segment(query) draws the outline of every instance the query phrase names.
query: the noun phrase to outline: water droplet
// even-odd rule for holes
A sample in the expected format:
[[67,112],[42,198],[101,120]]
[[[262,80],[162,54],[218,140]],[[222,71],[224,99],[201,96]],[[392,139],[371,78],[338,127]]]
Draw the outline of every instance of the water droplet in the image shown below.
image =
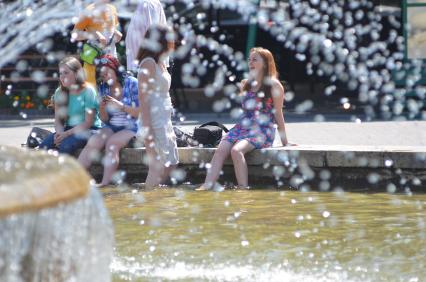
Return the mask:
[[388,193],[395,193],[397,189],[397,188],[393,183],[389,183],[386,188]]
[[241,245],[244,247],[249,246],[249,241],[245,240],[243,240],[242,242],[241,240]]
[[31,77],[35,82],[40,83],[44,82],[45,76],[46,76],[44,72],[42,71],[37,71],[39,70],[32,72]]
[[368,182],[372,184],[375,184],[379,182],[381,178],[379,174],[375,173],[370,173],[367,177]]
[[180,168],[176,169],[173,169],[171,172],[171,177],[175,178],[178,181],[184,181],[186,176],[186,174],[185,170],[184,170]]

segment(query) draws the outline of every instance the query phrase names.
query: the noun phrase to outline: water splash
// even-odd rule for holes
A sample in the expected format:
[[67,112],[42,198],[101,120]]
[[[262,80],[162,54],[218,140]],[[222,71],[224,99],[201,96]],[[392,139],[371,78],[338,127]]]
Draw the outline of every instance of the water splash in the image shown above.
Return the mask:
[[33,213],[27,213],[9,216],[0,220],[0,227],[2,231],[0,235],[0,280],[9,282],[28,281],[48,281],[52,279],[59,281],[110,281],[109,263],[112,256],[112,246],[113,238],[111,222],[102,203],[102,197],[96,189],[92,188],[88,197],[71,203]]
[[15,60],[18,56],[29,48],[35,45],[56,32],[64,32],[69,25],[72,24],[72,20],[76,13],[77,9],[81,9],[84,1],[70,1],[72,0],[62,1],[51,0],[49,1],[18,1],[4,5],[0,11],[0,18],[9,20],[2,20],[0,24],[0,32],[2,35],[0,38],[0,67]]
[[110,281],[109,265],[112,255],[113,234],[111,221],[103,203],[102,197],[97,189],[93,187],[88,189],[90,179],[81,167],[72,159],[68,157],[53,155],[43,152],[27,151],[1,146],[0,153],[0,280],[9,282],[32,281]]
[[160,265],[155,265],[148,263],[143,263],[137,262],[131,257],[115,257],[111,266],[113,273],[122,279],[136,279],[142,277],[147,279],[184,280],[213,281],[295,281],[319,281],[323,282],[332,281],[358,281],[350,279],[347,275],[340,272],[320,272],[316,274],[301,273],[297,273],[285,267],[285,265],[274,266],[270,264],[258,265],[243,264],[239,265],[220,263],[212,265],[186,263],[172,260],[167,262],[167,260],[163,261]]

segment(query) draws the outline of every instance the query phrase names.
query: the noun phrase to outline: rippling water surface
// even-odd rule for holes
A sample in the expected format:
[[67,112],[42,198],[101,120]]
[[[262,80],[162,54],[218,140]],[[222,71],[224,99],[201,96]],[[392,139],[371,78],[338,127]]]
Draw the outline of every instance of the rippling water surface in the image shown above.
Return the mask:
[[351,193],[347,192],[329,193],[264,190],[212,192],[199,192],[177,189],[146,191],[123,192],[105,191],[105,199],[115,226],[116,240],[116,250],[112,268],[114,281],[132,281],[163,280],[188,281],[426,281],[426,194],[408,195]]

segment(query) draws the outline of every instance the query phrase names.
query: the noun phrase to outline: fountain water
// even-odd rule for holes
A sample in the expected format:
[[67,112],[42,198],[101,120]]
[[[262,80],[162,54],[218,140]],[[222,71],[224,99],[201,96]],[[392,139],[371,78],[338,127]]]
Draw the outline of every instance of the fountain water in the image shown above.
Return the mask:
[[0,280],[9,282],[30,281],[110,281],[109,265],[112,254],[113,235],[111,222],[103,204],[102,197],[94,187],[90,187],[90,179],[86,172],[71,158],[64,156],[57,157],[45,152],[32,152],[19,150],[7,147],[0,147],[0,231]]

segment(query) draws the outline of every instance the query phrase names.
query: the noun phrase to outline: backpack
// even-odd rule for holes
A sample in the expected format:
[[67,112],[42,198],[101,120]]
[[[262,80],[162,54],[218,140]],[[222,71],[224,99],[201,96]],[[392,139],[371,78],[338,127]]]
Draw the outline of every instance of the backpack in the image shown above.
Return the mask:
[[218,145],[222,138],[222,131],[225,131],[226,134],[229,131],[224,125],[219,123],[215,121],[211,121],[213,122],[208,122],[203,124],[200,126],[195,128],[194,131],[193,138],[200,144],[204,146],[202,147],[214,147]]
[[26,145],[30,148],[34,148],[40,145],[45,138],[50,134],[53,133],[48,130],[41,128],[37,127],[33,127],[31,130],[29,136],[28,134]]

